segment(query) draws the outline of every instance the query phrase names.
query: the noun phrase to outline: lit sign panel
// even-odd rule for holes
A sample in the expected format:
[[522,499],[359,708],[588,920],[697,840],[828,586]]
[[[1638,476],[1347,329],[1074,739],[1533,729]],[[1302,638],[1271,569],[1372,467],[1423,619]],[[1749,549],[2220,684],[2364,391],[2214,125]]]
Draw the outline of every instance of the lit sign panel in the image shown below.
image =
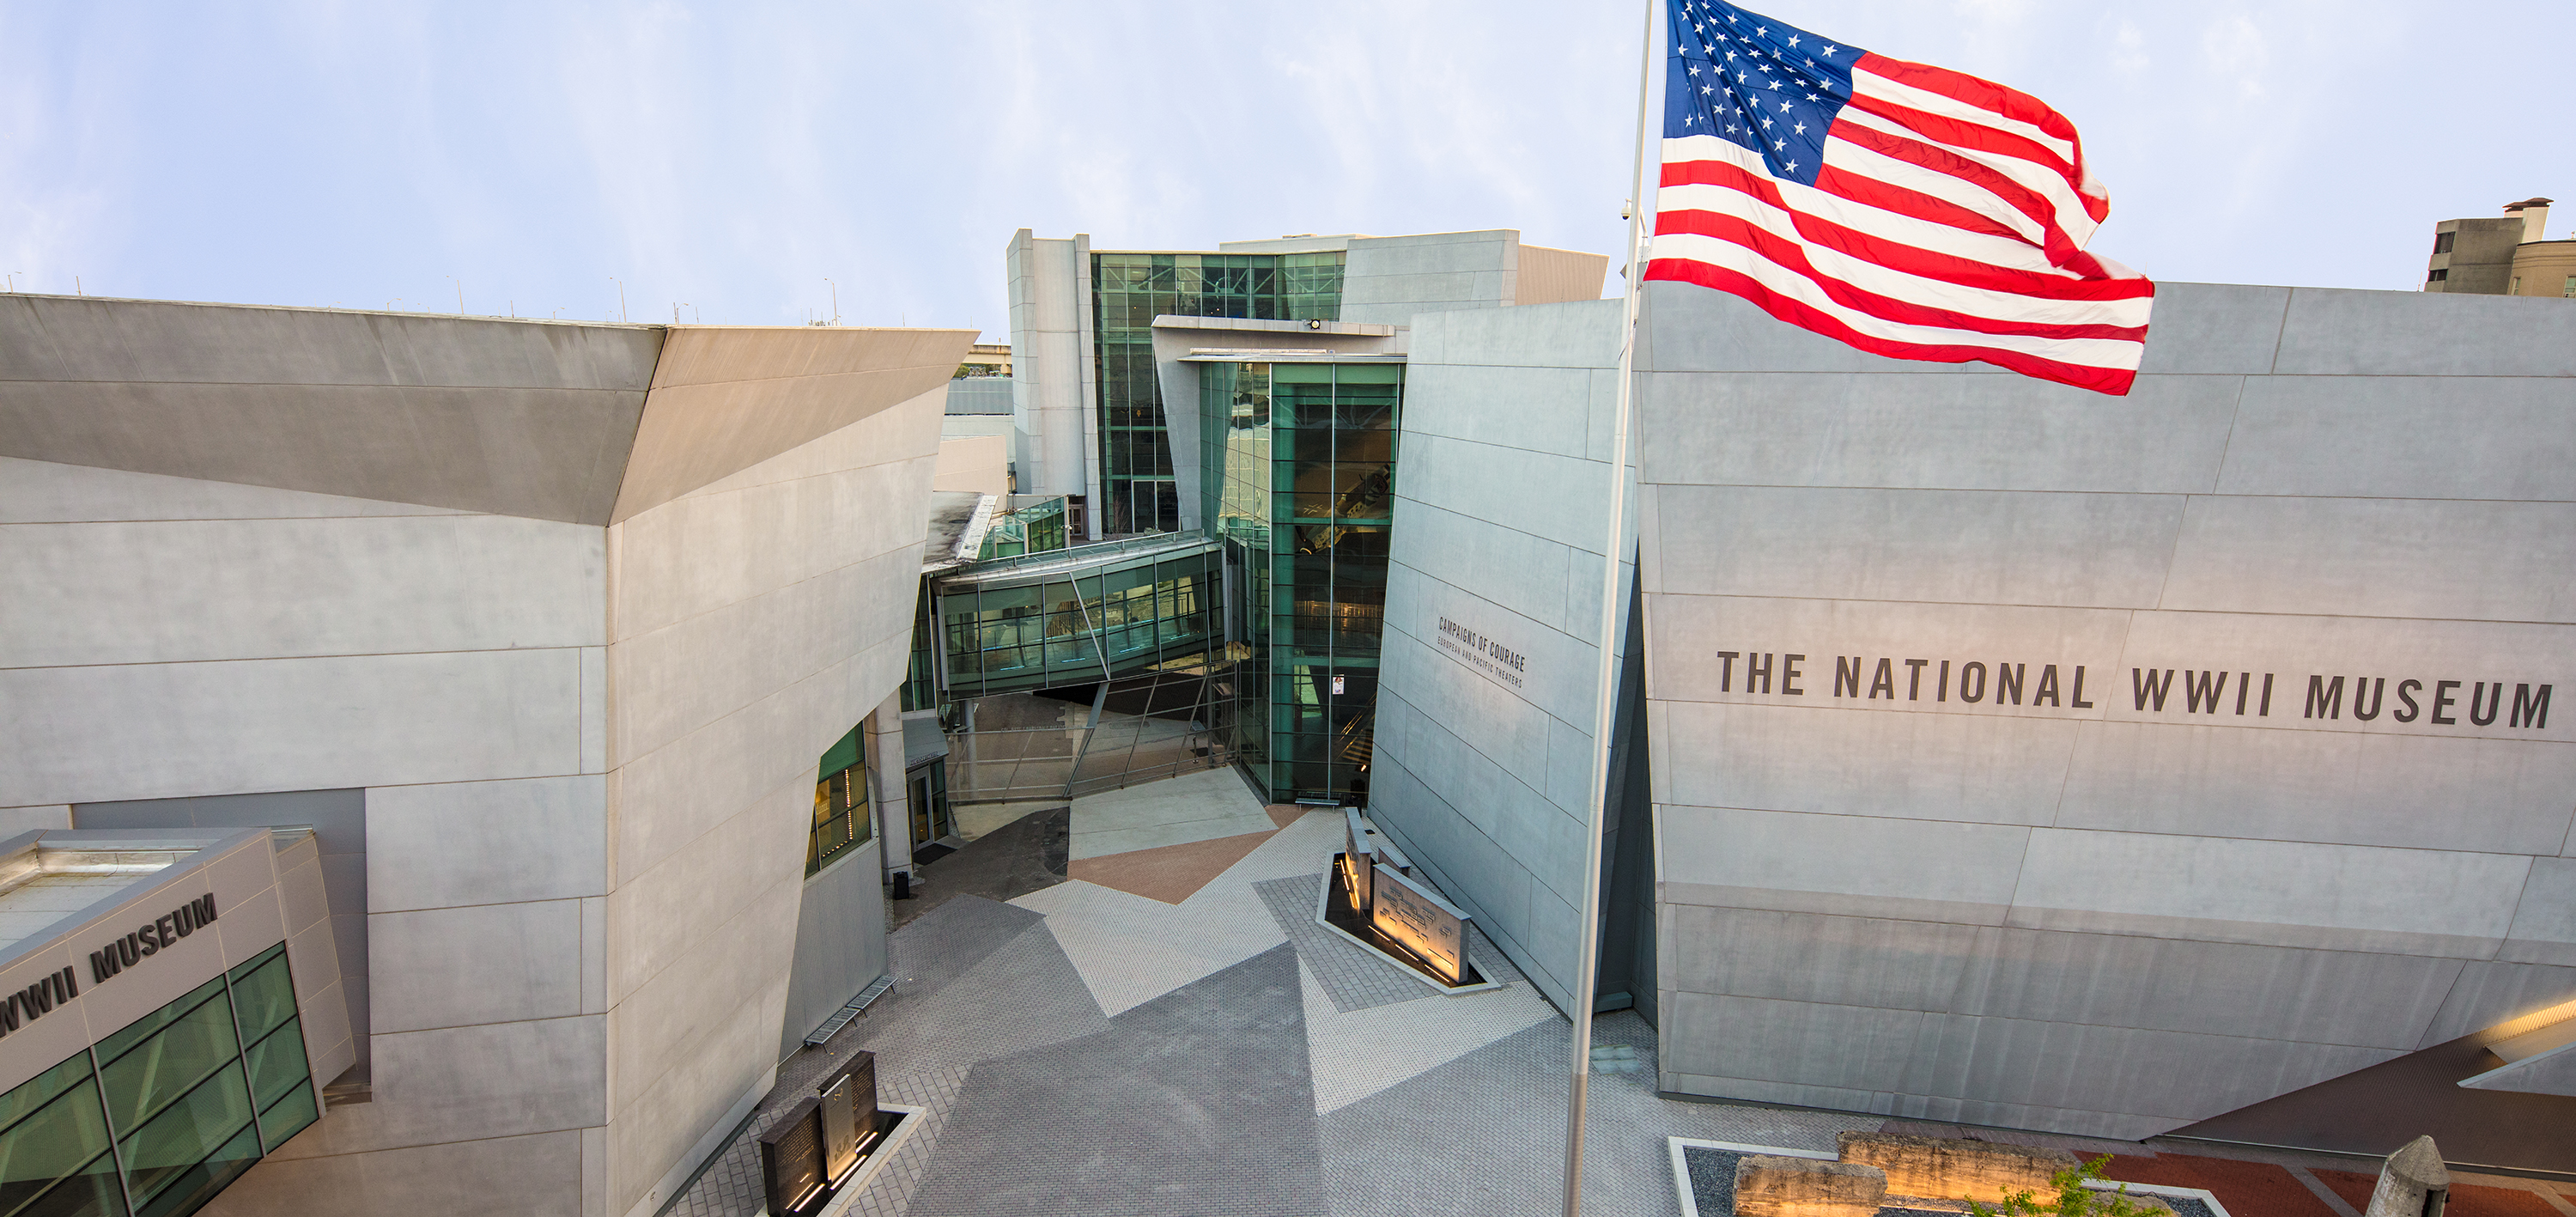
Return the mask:
[[1469,916],[1431,891],[1428,887],[1386,866],[1375,869],[1371,927],[1428,966],[1444,982],[1453,986],[1466,983],[1465,928]]
[[1353,909],[1365,913],[1372,907],[1373,876],[1377,859],[1370,834],[1363,824],[1357,809],[1346,808],[1346,848],[1341,862]]

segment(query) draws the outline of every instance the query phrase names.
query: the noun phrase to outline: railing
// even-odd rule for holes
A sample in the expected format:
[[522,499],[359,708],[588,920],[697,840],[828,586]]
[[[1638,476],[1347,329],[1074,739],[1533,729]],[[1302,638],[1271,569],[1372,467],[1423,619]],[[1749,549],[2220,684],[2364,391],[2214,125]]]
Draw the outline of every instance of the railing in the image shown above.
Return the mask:
[[1009,576],[1039,573],[1053,573],[1058,569],[1077,569],[1129,557],[1156,556],[1166,552],[1213,544],[1201,530],[1151,534],[979,561],[941,581],[945,583],[982,583]]

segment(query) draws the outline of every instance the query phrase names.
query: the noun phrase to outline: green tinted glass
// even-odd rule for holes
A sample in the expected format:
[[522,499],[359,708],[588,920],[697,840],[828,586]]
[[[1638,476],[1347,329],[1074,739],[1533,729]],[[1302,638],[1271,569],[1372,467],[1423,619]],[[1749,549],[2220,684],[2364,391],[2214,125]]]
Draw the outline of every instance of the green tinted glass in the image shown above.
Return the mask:
[[215,1071],[230,1064],[240,1054],[229,1005],[220,998],[203,1001],[100,1070],[110,1120],[119,1131],[134,1130]]
[[[114,1156],[102,1153],[23,1208],[11,1210],[11,1217],[126,1217],[123,1194],[118,1184]],[[0,1205],[12,1202],[0,1199]]]
[[[228,1065],[156,1116],[140,1130],[121,1141],[130,1191],[138,1198],[154,1197],[185,1182],[183,1177],[232,1140],[250,1124],[252,1111],[241,1069]],[[251,1158],[258,1154],[255,1136],[248,1147]],[[145,1213],[157,1210],[148,1200],[140,1207]]]
[[309,1070],[298,1021],[292,1020],[249,1048],[245,1058],[255,1099],[264,1108],[309,1078]]
[[312,1087],[306,1084],[300,1084],[260,1114],[259,1127],[269,1151],[273,1152],[288,1140],[318,1119]]
[[173,1021],[184,1016],[205,1000],[220,993],[223,983],[221,977],[212,980],[98,1042],[94,1049],[97,1059],[102,1062],[111,1061]]
[[[107,1128],[94,1086],[78,1084],[0,1136],[0,1212],[18,1213],[27,1200],[52,1190],[57,1181],[79,1172],[107,1149]],[[41,1205],[31,1211],[52,1211]]]
[[207,1158],[171,1175],[163,1182],[162,1189],[137,1210],[136,1217],[176,1217],[193,1212],[257,1161],[260,1156],[259,1144],[252,1129],[244,1128]]
[[[65,1089],[88,1078],[92,1072],[89,1054],[85,1051],[76,1054],[43,1073],[0,1096],[0,1127],[4,1127],[40,1108]],[[0,1212],[8,1211],[5,1205],[0,1205]]]
[[288,959],[281,950],[263,962],[254,960],[256,967],[245,976],[236,968],[233,983],[233,1003],[241,1020],[241,1037],[244,1042],[255,1040],[296,1015],[296,1005]]

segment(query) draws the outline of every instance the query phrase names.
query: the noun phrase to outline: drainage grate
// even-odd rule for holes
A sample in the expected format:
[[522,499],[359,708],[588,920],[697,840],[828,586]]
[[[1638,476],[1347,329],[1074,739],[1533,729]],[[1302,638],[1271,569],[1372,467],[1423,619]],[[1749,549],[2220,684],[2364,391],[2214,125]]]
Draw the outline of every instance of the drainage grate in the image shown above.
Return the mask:
[[805,1037],[803,1042],[808,1046],[821,1046],[862,1014],[867,1007],[894,988],[894,979],[890,975],[880,977],[853,999]]

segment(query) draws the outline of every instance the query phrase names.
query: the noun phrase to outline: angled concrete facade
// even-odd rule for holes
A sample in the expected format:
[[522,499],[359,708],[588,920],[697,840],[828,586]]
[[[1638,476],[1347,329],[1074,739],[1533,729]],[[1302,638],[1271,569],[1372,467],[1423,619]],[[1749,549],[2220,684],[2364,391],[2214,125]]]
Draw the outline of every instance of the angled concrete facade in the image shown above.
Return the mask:
[[[2576,684],[2576,314],[2550,301],[2165,283],[2137,390],[2111,399],[1982,368],[1889,362],[1779,324],[1733,298],[1679,285],[1649,285],[1638,361],[1639,544],[1655,854],[1654,997],[1665,1091],[2126,1138],[2167,1132],[2576,999],[2576,718],[2539,702]],[[1562,1004],[1575,940],[1515,925],[1516,893],[1574,889],[1581,846],[1514,827],[1525,805],[1579,817],[1589,690],[1588,623],[1551,571],[1598,560],[1598,476],[1551,468],[1598,445],[1614,331],[1552,357],[1534,308],[1416,320],[1390,618],[1380,741],[1375,814]],[[1525,688],[1507,688],[1432,633],[1444,618],[1531,656]],[[1523,524],[1533,498],[1554,504],[1545,529]],[[1562,670],[1574,687],[1552,695],[1533,674]]]
[[[1414,319],[1405,399],[1370,802],[1376,823],[1396,840],[1561,1009],[1571,1001],[1579,937],[1600,612],[1621,302],[1599,302],[1425,314]],[[1519,667],[1494,663],[1480,639],[1526,659]],[[1623,563],[1623,597],[1634,567]]]
[[[9,296],[0,321],[0,563],[22,576],[0,611],[0,813],[15,827],[66,827],[84,808],[340,790],[362,798],[361,895],[370,1101],[340,1106],[233,1185],[207,1212],[652,1213],[769,1084],[784,1029],[817,757],[901,682],[946,384],[972,332],[593,326]],[[846,932],[882,935],[882,908],[864,903]],[[875,889],[873,844],[844,863]]]
[[[2540,719],[2528,699],[2576,677],[2576,481],[2568,463],[2576,320],[2547,304],[2368,292],[2164,284],[2138,389],[2114,400],[1981,369],[1890,363],[1764,320],[1731,297],[1650,288],[1640,415],[1649,694],[1661,843],[1663,1085],[1670,1090],[2130,1138],[2171,1130],[2576,996],[2561,885],[2576,787],[2576,718]],[[2492,716],[2448,704],[2474,689],[2505,704]]]

